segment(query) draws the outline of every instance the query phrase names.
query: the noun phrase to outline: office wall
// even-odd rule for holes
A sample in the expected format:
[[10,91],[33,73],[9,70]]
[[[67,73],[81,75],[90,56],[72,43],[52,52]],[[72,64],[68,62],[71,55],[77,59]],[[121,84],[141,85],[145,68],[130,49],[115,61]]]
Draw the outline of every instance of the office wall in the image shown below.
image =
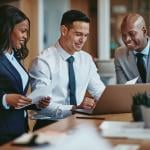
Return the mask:
[[97,0],[93,2],[94,1],[88,0],[54,0],[44,0],[44,46],[45,48],[55,43],[58,38],[60,34],[59,30],[60,26],[60,22],[62,15],[66,10],[73,9],[77,9],[82,11],[88,15],[91,19],[91,22],[90,35],[83,49],[88,52],[94,57],[97,57],[97,22],[96,18],[97,10],[94,9],[96,8],[95,5],[97,4]]
[[20,0],[20,8],[29,18],[31,23],[30,30],[31,30],[30,35],[30,39],[28,43],[29,52],[29,56],[25,59],[24,64],[26,68],[28,68],[30,64],[33,59],[38,53],[39,49],[38,38],[38,18],[39,20],[38,12],[38,8],[39,0]]
[[91,21],[90,26],[90,33],[86,43],[85,42],[85,46],[82,48],[89,53],[94,57],[97,57],[97,40],[98,42],[97,35],[97,0],[92,1],[90,0],[70,0],[71,4],[71,9],[77,9],[82,11],[89,16]]
[[20,7],[29,17],[31,21],[31,35],[30,40],[28,46],[30,50],[29,56],[28,57],[25,61],[25,65],[27,69],[28,68],[31,62],[36,55],[45,48],[46,48],[55,43],[59,36],[59,28],[60,22],[63,12],[69,9],[70,9],[69,0],[25,0],[20,0]]
[[70,9],[70,0],[44,0],[43,7],[44,5],[44,48],[46,48],[53,44],[55,44],[60,34],[60,23],[62,16],[62,15],[66,10]]

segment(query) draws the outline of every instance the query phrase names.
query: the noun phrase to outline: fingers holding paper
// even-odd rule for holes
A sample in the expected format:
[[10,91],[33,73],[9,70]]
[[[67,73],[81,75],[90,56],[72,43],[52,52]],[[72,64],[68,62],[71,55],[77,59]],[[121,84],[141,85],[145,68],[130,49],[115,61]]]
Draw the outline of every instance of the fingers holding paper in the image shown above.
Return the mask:
[[51,98],[48,96],[46,97],[44,97],[40,100],[39,101],[38,106],[41,108],[45,108],[49,105],[50,101]]
[[16,108],[21,108],[27,105],[29,105],[33,102],[32,101],[31,99],[19,94],[7,94],[6,97],[6,101],[9,106],[12,106]]

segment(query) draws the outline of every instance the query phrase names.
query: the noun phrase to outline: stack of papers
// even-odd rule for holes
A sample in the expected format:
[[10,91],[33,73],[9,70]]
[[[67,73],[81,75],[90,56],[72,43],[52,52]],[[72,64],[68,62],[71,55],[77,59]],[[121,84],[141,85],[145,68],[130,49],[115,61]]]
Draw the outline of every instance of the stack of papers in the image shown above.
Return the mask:
[[102,136],[107,137],[121,138],[138,139],[145,139],[150,140],[150,129],[146,128],[144,128],[144,122],[130,122],[114,121],[105,121],[98,127],[100,128],[102,132]]

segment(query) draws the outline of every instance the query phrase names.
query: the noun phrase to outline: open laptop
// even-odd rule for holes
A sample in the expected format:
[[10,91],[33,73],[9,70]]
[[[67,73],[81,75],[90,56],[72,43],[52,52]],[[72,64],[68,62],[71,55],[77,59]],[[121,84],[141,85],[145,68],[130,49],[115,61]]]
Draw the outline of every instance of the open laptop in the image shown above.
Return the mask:
[[102,95],[98,101],[95,108],[93,110],[77,109],[76,108],[75,112],[92,115],[109,114],[126,113],[131,112],[132,100],[132,96],[133,96],[138,93],[145,92],[146,92],[150,93],[150,84],[146,83],[148,84],[143,84],[125,85],[121,84],[115,85],[108,85],[105,89]]

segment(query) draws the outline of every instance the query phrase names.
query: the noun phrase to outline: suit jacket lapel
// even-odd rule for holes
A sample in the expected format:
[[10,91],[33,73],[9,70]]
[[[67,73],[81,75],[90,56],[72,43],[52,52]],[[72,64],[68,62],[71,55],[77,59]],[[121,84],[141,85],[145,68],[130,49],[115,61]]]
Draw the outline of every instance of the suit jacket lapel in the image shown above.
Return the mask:
[[[24,91],[24,95],[27,91],[29,86],[29,78],[30,78],[28,73],[25,68],[20,62],[17,58],[15,52],[14,55],[18,62],[27,74],[28,76],[28,81],[26,85]],[[23,88],[23,85],[22,86]]]
[[[134,51],[128,51],[128,58],[127,56],[128,62],[127,60],[128,64],[128,65],[130,69],[130,70],[133,74],[135,77],[139,77],[138,80],[140,82],[142,82],[141,78],[139,74],[139,73],[136,62],[136,58],[133,52]],[[133,70],[134,70],[134,71],[133,72]]]
[[6,57],[7,56],[3,55],[0,57],[1,61],[1,62],[5,67],[8,71],[9,73],[10,71],[10,76],[14,76],[12,77],[16,79],[16,82],[17,84],[19,90],[20,88],[19,92],[21,90],[23,93],[23,87],[21,78],[17,70],[16,69],[9,61]]
[[[149,46],[149,51],[147,63],[147,71],[146,80],[149,84],[150,80],[150,48]],[[150,43],[150,38],[149,41]]]

